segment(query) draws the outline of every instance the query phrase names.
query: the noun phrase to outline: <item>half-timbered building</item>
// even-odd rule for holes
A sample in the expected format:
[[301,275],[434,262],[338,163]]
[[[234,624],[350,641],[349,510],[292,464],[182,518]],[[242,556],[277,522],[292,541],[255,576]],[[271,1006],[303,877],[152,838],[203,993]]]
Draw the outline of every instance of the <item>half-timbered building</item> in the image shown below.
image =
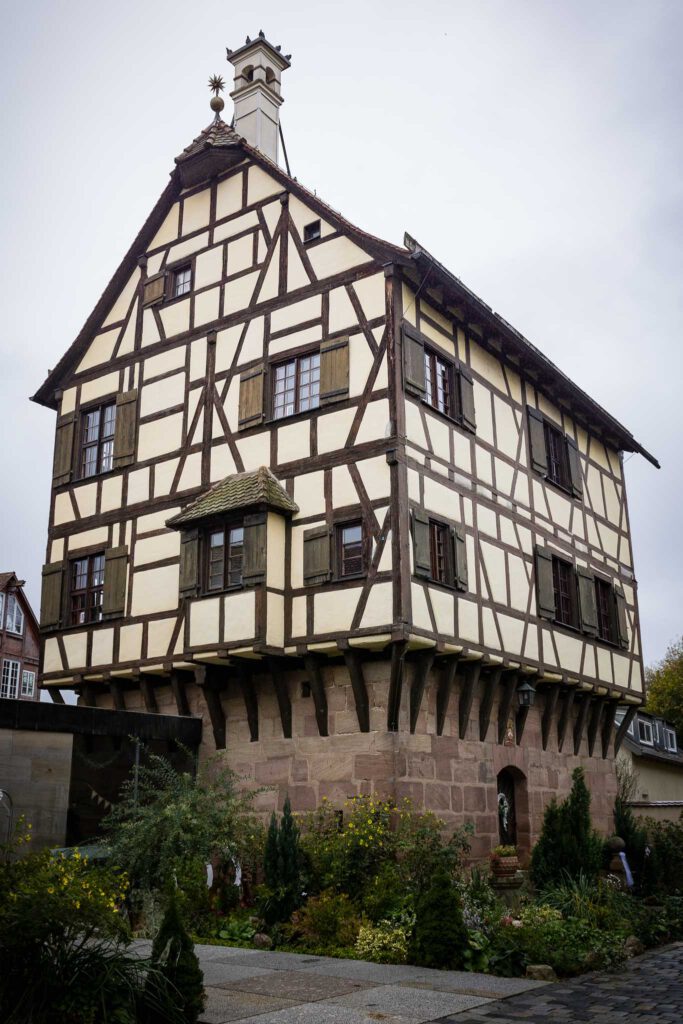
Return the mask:
[[[549,795],[564,792],[572,766],[585,766],[598,820],[607,828],[613,791],[612,757],[643,695],[643,669],[622,452],[637,452],[655,462],[628,431],[408,235],[399,247],[359,230],[279,166],[281,78],[291,61],[261,35],[227,56],[235,71],[233,125],[221,119],[222,98],[213,97],[214,120],[176,159],[170,181],[75,341],[34,397],[57,414],[49,534],[42,597],[43,684],[51,690],[74,688],[86,704],[202,715],[205,750],[219,749],[242,776],[274,786],[265,803],[290,795],[295,810],[362,792],[388,793],[477,826],[474,853],[483,853],[502,833],[499,805],[511,808],[504,833],[528,845]],[[626,712],[615,736],[615,709]]]

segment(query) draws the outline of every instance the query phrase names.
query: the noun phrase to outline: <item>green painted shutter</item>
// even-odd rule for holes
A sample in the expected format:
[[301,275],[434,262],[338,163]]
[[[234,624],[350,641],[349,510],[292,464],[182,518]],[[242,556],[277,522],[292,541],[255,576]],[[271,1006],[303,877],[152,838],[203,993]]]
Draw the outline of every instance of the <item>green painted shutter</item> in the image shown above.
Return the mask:
[[625,594],[621,583],[614,583],[614,592],[616,608],[616,619],[618,640],[621,647],[628,648],[629,644],[629,639],[627,615]]
[[61,621],[62,598],[65,563],[61,561],[44,565],[42,571],[42,580],[40,618],[40,629],[54,629],[59,628]]
[[138,393],[136,388],[128,392],[118,395],[116,399],[116,416],[114,446],[114,469],[120,468],[132,464],[135,458],[137,411],[137,401]]
[[425,393],[425,368],[424,343],[419,333],[409,325],[404,324],[402,332],[403,348],[404,380],[405,390],[422,398]]
[[53,486],[59,486],[69,482],[72,476],[73,458],[73,448],[76,418],[76,414],[72,412],[59,417],[57,421],[53,471]]
[[103,617],[114,617],[124,615],[125,608],[128,556],[128,550],[126,546],[120,546],[105,550],[104,586],[103,591]]
[[547,472],[547,460],[545,439],[544,422],[542,415],[535,409],[527,405],[529,431],[530,451],[532,469],[545,476]]
[[240,377],[238,429],[244,429],[262,422],[264,415],[264,366],[260,364],[243,372]]
[[413,514],[414,573],[414,575],[426,578],[431,578],[431,563],[429,518],[422,509],[414,509]]
[[578,448],[574,440],[570,437],[566,437],[567,451],[571,489],[574,497],[579,498],[583,496],[583,483],[579,453]]
[[537,598],[538,602],[538,616],[551,620],[555,620],[555,599],[554,592],[552,554],[546,549],[541,547],[536,547],[535,552]]
[[143,305],[145,307],[160,303],[163,299],[165,291],[165,273],[162,272],[148,278],[145,282],[143,288]]
[[458,525],[453,528],[454,570],[454,581],[457,588],[464,591],[468,590],[468,573],[467,558],[466,535],[463,527]]
[[474,391],[472,375],[468,367],[461,365],[458,372],[460,395],[460,412],[463,425],[472,432],[476,432],[476,422],[474,402]]
[[180,558],[180,575],[179,588],[181,596],[186,597],[194,596],[198,592],[199,580],[199,533],[196,528],[183,531],[181,535]]
[[244,533],[243,582],[245,586],[253,586],[265,580],[266,572],[267,525],[265,511],[244,516]]
[[303,557],[304,561],[303,572],[304,584],[308,586],[320,584],[330,579],[331,575],[331,531],[328,525],[304,531],[303,540]]
[[325,405],[348,398],[349,392],[349,337],[342,337],[321,342],[320,350],[320,404]]
[[598,623],[594,576],[590,571],[582,567],[577,568],[580,626],[582,631],[592,636],[597,636],[598,630]]

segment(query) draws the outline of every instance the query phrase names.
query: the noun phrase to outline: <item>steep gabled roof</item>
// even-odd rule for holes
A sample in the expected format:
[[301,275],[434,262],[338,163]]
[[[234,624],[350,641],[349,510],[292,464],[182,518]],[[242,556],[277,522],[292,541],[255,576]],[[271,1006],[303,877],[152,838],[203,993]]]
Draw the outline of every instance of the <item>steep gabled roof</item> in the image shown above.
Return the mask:
[[175,528],[247,508],[258,506],[263,506],[288,514],[298,513],[299,507],[289,496],[268,467],[262,466],[258,470],[229,475],[195,500],[178,514],[167,521],[167,526]]
[[11,587],[15,589],[20,598],[21,603],[28,614],[36,631],[39,629],[39,624],[24,590],[25,580],[19,579],[14,571],[8,572],[0,572],[0,593],[4,593]]
[[14,580],[18,586],[19,584],[24,582],[18,580],[15,573],[10,571],[11,572],[4,572],[0,573],[0,592],[4,591],[10,583],[10,582]]

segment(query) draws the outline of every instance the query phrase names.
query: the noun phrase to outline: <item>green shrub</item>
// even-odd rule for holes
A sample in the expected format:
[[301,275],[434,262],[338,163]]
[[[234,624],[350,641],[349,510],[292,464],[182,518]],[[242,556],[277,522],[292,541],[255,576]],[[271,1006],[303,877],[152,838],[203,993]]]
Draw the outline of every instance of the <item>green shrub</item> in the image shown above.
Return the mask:
[[545,811],[541,835],[532,852],[531,869],[531,879],[538,890],[583,874],[590,879],[596,878],[602,866],[603,854],[603,841],[592,828],[590,816],[590,795],[585,783],[583,769],[577,767],[572,774],[573,785],[569,795],[560,805],[553,799]]
[[274,811],[271,817],[264,852],[264,867],[265,885],[260,888],[258,900],[259,912],[267,924],[271,925],[287,921],[295,910],[301,905],[303,884],[302,876],[303,858],[299,842],[299,831],[292,815],[290,802],[287,796],[284,805],[282,818],[279,826]]
[[356,953],[360,959],[377,963],[392,964],[402,964],[406,962],[408,957],[409,937],[409,928],[394,921],[382,921],[377,924],[363,925],[359,931],[355,946]]
[[411,961],[421,966],[439,968],[450,968],[463,966],[467,944],[467,933],[464,925],[460,900],[453,880],[446,870],[440,869],[434,874],[431,883],[417,899],[415,907],[415,925],[411,950]]
[[[175,895],[170,900],[159,931],[153,942],[152,953],[152,962],[160,971],[174,992],[180,1005],[183,1019],[188,1024],[195,1024],[205,1005],[203,975],[196,956],[193,943],[184,926]],[[165,1017],[150,1013],[150,1024],[163,1024]]]
[[355,907],[347,895],[337,893],[333,890],[329,890],[316,897],[310,897],[301,911],[295,916],[294,929],[304,944],[338,947],[348,947],[354,944],[358,935],[361,922]]
[[405,911],[411,909],[413,905],[412,894],[407,890],[404,877],[396,864],[392,862],[387,862],[381,865],[376,875],[370,878],[362,893],[361,904],[363,913],[374,923],[393,918]]

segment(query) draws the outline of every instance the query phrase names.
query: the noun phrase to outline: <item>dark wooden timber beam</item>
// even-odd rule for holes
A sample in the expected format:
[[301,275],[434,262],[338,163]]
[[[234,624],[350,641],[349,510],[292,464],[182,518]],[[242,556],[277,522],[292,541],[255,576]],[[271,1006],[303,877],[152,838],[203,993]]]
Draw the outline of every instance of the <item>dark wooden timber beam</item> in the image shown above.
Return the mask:
[[418,653],[415,659],[414,673],[410,693],[410,732],[415,733],[416,727],[427,679],[435,658],[435,648],[431,648]]
[[140,689],[144,702],[145,710],[150,713],[159,713],[156,697],[154,680],[148,676],[140,675],[132,677],[134,682]]
[[126,706],[123,686],[121,680],[113,678],[109,680],[109,688],[115,710],[124,711],[126,710]]
[[367,689],[363,672],[361,654],[355,649],[347,646],[343,651],[344,660],[350,677],[359,727],[360,731],[366,733],[370,731],[369,708]]
[[61,692],[57,687],[53,686],[47,686],[43,687],[50,695],[52,702],[58,704],[66,704],[65,700]]
[[464,740],[470,717],[474,694],[480,675],[482,667],[481,661],[477,660],[466,664],[462,672],[463,679],[461,684],[458,711],[459,738]]
[[199,665],[195,667],[195,682],[201,687],[211,722],[216,749],[226,749],[226,717],[221,698],[221,691],[225,686],[225,680],[219,675],[218,670],[211,666]]
[[328,736],[328,712],[327,701],[319,656],[307,653],[304,657],[304,663],[314,703],[316,719],[320,736]]
[[437,718],[437,735],[442,735],[444,727],[450,699],[454,684],[460,659],[459,655],[450,656],[445,659],[441,676],[439,682],[437,692],[436,712]]
[[555,714],[561,690],[560,684],[553,684],[545,689],[545,699],[544,708],[541,720],[541,733],[542,745],[543,751],[547,749],[553,721]]
[[286,681],[276,658],[271,656],[267,658],[267,664],[272,678],[277,700],[283,733],[284,738],[292,738],[292,715],[291,702]]
[[392,643],[391,647],[390,664],[390,683],[387,716],[387,725],[388,731],[398,732],[402,690],[404,663],[407,641],[399,640]]
[[488,732],[494,700],[500,681],[503,669],[500,665],[487,671],[484,675],[484,688],[479,709],[479,733],[480,741],[484,741]]
[[83,701],[87,706],[93,707],[97,707],[97,687],[91,683],[84,683],[81,687],[81,693]]
[[598,732],[604,711],[608,702],[601,698],[597,697],[594,699],[587,736],[589,756],[593,756]]
[[170,683],[177,710],[178,716],[190,716],[190,711],[186,688],[186,680],[191,678],[189,673],[184,673],[178,670],[173,670],[170,674]]
[[562,709],[558,722],[558,752],[562,751],[569,724],[571,720],[572,709],[575,701],[575,690],[572,686],[564,691]]
[[259,734],[258,704],[255,684],[249,669],[243,666],[239,666],[236,671],[238,684],[244,700],[251,741],[254,742],[258,740]]
[[618,702],[615,700],[606,700],[605,705],[601,733],[601,755],[604,760],[609,756],[609,749],[611,744],[615,723],[615,715]]
[[590,694],[586,693],[581,699],[579,706],[579,710],[575,724],[573,737],[574,745],[574,754],[578,755],[588,719],[592,698]]
[[636,713],[637,709],[637,705],[628,705],[625,715],[616,732],[614,743],[614,754],[617,754],[630,725]]
[[498,716],[498,743],[502,744],[505,738],[508,720],[510,719],[513,703],[515,699],[519,673],[516,669],[505,673],[504,684],[504,690],[500,702]]

